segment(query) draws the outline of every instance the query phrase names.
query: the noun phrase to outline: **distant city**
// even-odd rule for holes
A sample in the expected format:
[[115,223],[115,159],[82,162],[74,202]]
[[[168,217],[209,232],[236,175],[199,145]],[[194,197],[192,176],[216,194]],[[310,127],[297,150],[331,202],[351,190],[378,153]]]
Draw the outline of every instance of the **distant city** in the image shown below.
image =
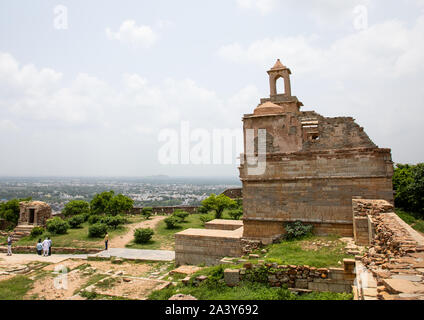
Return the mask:
[[132,198],[135,206],[198,205],[204,199],[212,193],[218,194],[229,188],[241,187],[240,181],[236,178],[199,178],[171,177],[161,175],[138,178],[132,178],[68,177],[0,177],[0,201],[6,201],[15,198],[23,198],[32,197],[32,199],[47,202],[54,212],[60,212],[66,203],[72,200],[82,200],[91,201],[94,195],[101,192],[113,190],[117,194],[121,193]]

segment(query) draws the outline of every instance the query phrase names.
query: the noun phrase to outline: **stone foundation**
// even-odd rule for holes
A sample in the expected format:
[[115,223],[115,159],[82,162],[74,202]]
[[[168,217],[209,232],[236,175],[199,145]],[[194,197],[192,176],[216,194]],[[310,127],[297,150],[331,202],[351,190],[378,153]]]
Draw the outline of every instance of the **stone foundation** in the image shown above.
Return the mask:
[[243,221],[239,220],[218,219],[215,219],[206,223],[205,224],[205,228],[208,229],[227,230],[235,230],[240,228],[243,227]]
[[192,264],[196,265],[201,264],[211,265],[218,264],[221,259],[226,256],[242,256],[241,244],[240,240],[244,229],[242,227],[235,230],[200,229],[190,228],[175,234],[175,265]]

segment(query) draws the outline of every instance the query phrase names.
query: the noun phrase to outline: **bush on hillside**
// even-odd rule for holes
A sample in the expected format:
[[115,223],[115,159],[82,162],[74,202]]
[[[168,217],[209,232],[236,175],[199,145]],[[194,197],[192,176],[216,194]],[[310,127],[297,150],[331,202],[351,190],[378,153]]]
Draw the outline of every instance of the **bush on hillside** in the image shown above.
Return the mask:
[[186,219],[185,218],[189,216],[189,213],[181,209],[176,209],[173,214],[176,217],[182,222]]
[[154,233],[154,231],[150,228],[139,228],[141,229],[136,229],[134,232],[134,241],[139,244],[146,243],[151,239]]
[[174,229],[178,227],[178,223],[180,222],[180,219],[174,216],[170,216],[163,220],[166,224],[166,228],[169,229]]
[[103,217],[99,215],[90,215],[88,218],[88,222],[90,225],[101,222],[101,221]]
[[39,226],[35,226],[31,231],[30,235],[33,239],[34,238],[38,236],[40,236],[44,233],[45,229],[43,227]]
[[95,223],[91,225],[90,224],[88,231],[88,233],[89,237],[93,237],[98,238],[104,237],[107,232],[107,225],[103,223]]
[[50,232],[54,234],[66,234],[66,233],[70,226],[69,226],[68,222],[58,217],[53,217],[55,218],[48,219],[46,223],[46,229]]
[[69,224],[72,229],[80,228],[83,223],[84,223],[84,219],[85,219],[83,214],[79,214],[77,215],[76,215],[67,220]]
[[300,221],[296,221],[294,222],[290,222],[285,224],[285,228],[286,232],[284,237],[286,240],[299,239],[306,236],[311,234],[312,233],[313,225],[309,224],[304,224]]

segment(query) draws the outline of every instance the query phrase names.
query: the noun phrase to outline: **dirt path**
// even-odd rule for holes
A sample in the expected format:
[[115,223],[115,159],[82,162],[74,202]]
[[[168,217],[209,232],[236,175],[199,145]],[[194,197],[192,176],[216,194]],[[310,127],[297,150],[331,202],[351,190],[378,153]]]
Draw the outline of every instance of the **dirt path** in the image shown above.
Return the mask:
[[162,220],[166,218],[166,216],[154,216],[149,219],[150,220],[145,220],[141,222],[129,225],[129,229],[127,233],[123,235],[117,236],[109,240],[109,247],[112,248],[125,248],[125,245],[129,243],[129,242],[133,240],[133,234],[135,229],[140,228],[150,228],[154,229],[157,224]]

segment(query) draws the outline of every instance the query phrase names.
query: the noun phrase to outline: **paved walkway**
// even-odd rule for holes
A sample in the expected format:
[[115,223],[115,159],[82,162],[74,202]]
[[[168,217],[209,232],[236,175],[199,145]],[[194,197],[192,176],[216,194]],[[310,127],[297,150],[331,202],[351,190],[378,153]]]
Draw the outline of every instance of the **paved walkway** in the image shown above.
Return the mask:
[[38,261],[52,263],[57,263],[65,260],[70,258],[79,259],[87,259],[87,254],[53,254],[50,256],[45,257],[37,254],[14,254],[8,257],[6,253],[0,253],[0,265],[5,264],[24,264],[29,263],[33,261]]
[[91,257],[104,257],[102,258],[116,257],[125,259],[149,261],[171,261],[175,259],[175,252],[166,250],[152,250],[138,249],[116,248],[111,248],[108,250],[102,251],[98,253],[88,255]]

